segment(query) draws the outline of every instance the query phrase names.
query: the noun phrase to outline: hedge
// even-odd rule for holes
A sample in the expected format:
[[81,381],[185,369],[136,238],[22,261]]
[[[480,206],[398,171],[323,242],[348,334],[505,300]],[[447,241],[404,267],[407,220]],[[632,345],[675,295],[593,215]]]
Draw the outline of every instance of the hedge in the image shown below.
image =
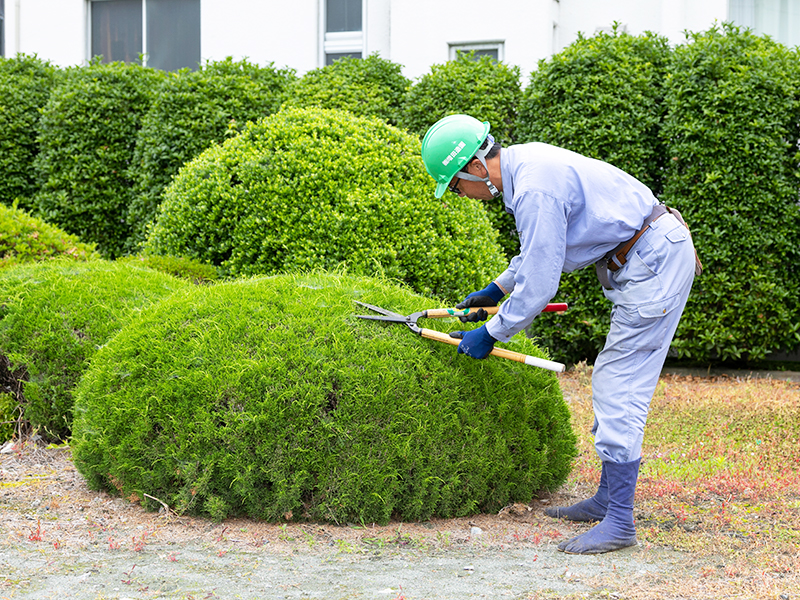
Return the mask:
[[165,188],[182,165],[213,144],[220,143],[239,132],[247,122],[272,114],[279,109],[295,76],[294,71],[287,69],[276,69],[272,64],[262,67],[244,60],[236,61],[229,57],[225,60],[205,63],[198,71],[182,71],[170,74],[158,92],[152,105],[144,117],[138,134],[129,177],[135,183],[133,197],[126,217],[132,228],[126,249],[133,252],[146,238],[147,229],[154,219]]
[[241,135],[209,149],[186,166],[167,189],[158,219],[146,246],[151,253],[183,255],[219,266],[225,275],[270,274],[316,268],[332,269],[344,263],[352,273],[381,273],[404,281],[419,292],[458,301],[468,292],[484,286],[505,264],[495,233],[478,201],[453,196],[444,202],[434,199],[433,184],[421,163],[419,140],[375,118],[357,117],[345,112],[320,109],[288,109],[247,126]]
[[[472,53],[459,53],[458,58],[443,64],[433,65],[430,72],[419,78],[409,90],[405,98],[402,125],[411,132],[423,137],[429,127],[441,118],[451,114],[462,113],[490,123],[492,136],[500,143],[508,145],[515,141],[517,112],[522,97],[519,68],[495,61],[489,56],[477,57]],[[515,230],[513,218],[505,212],[501,203],[489,203],[484,206],[491,222],[500,234],[499,241],[507,258],[515,256],[519,250],[519,243]]]
[[48,100],[51,90],[59,79],[61,72],[53,65],[34,56],[20,54],[13,58],[0,58],[0,174],[0,203],[10,206],[17,199],[22,208],[31,208],[31,198],[37,191],[33,163],[39,149],[36,138],[40,110]]
[[[664,167],[664,143],[659,136],[664,110],[664,80],[668,71],[671,51],[666,39],[651,33],[635,36],[620,32],[615,28],[612,33],[602,33],[590,38],[582,37],[558,54],[540,62],[538,70],[532,73],[521,104],[517,133],[521,142],[545,142],[611,163],[641,180],[656,193],[660,190]],[[566,362],[577,362],[583,359],[592,360],[603,346],[609,327],[610,304],[604,297],[593,267],[562,275],[558,299],[570,303],[570,312],[556,317],[544,313],[535,320],[529,331],[546,346],[557,350],[557,357]]]
[[[575,438],[555,374],[502,359],[472,360],[456,354],[454,347],[420,338],[401,325],[359,320],[356,299],[406,312],[442,305],[386,281],[342,275],[313,273],[253,278],[180,292],[145,311],[96,354],[77,391],[72,447],[74,462],[91,487],[137,500],[153,511],[160,507],[156,497],[178,512],[222,518],[239,515],[276,522],[311,519],[343,524],[348,522],[385,523],[392,517],[410,521],[496,511],[511,502],[526,502],[541,489],[553,489],[565,480],[576,452]],[[509,345],[518,351],[542,355],[524,336],[516,336]],[[442,329],[463,327],[455,318],[449,323],[424,323]]]
[[727,24],[690,36],[688,43],[676,49],[668,78],[666,101],[669,112],[662,131],[670,157],[663,199],[683,212],[693,231],[696,246],[705,266],[705,273],[696,281],[673,346],[679,356],[703,362],[746,360],[758,360],[779,349],[795,349],[800,343],[800,209],[798,205],[800,117],[800,54],[749,31]]
[[41,148],[35,163],[41,190],[35,199],[36,208],[43,218],[88,242],[96,243],[104,257],[113,258],[122,254],[130,229],[127,220],[127,211],[132,198],[132,182],[129,172],[138,131],[143,117],[149,109],[156,86],[166,75],[162,72],[133,65],[119,63],[93,64],[68,70],[64,83],[54,89],[42,112],[38,140]]
[[145,307],[180,289],[191,286],[189,282],[146,268],[97,260],[79,262],[67,260],[54,260],[46,262],[16,266],[0,270],[0,392],[5,387],[12,391],[29,425],[48,440],[66,440],[70,434],[72,419],[73,390],[92,357],[114,334],[131,320]]
[[320,108],[344,110],[359,116],[374,116],[394,125],[398,124],[404,96],[411,83],[401,72],[402,66],[385,59],[380,58],[378,54],[372,54],[364,59],[345,57],[337,60],[330,65],[309,71],[296,81],[286,105],[298,108]]

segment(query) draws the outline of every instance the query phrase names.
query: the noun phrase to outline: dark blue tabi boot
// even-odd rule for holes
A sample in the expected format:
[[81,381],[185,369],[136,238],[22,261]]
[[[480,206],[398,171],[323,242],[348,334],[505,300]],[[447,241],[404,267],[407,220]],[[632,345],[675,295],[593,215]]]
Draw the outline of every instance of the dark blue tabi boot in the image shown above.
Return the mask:
[[583,500],[569,507],[552,507],[544,509],[545,514],[551,517],[583,522],[600,521],[606,516],[608,501],[608,490],[606,464],[603,461],[600,481],[598,489],[596,493],[593,497]]
[[600,523],[587,532],[558,545],[558,550],[572,554],[599,554],[637,545],[636,534],[633,518],[634,497],[640,463],[640,459],[625,463],[605,462],[608,487],[608,506],[606,515]]

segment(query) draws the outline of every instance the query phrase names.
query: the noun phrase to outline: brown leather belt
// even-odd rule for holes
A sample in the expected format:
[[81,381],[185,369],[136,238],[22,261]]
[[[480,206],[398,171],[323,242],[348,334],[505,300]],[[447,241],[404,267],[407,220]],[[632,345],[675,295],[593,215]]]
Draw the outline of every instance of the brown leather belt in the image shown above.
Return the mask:
[[626,264],[628,254],[640,237],[645,233],[652,223],[669,211],[666,206],[660,204],[656,204],[651,213],[645,220],[641,229],[629,240],[621,244],[611,252],[607,261],[607,269],[615,273]]

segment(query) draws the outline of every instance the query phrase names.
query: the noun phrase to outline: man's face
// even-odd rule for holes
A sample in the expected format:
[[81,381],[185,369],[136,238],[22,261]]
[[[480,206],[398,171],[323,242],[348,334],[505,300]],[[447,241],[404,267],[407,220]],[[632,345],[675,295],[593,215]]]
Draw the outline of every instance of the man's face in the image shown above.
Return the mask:
[[[472,181],[460,178],[457,173],[450,182],[448,188],[451,192],[474,199],[485,200],[492,200],[493,196],[484,181]],[[471,174],[480,177],[487,177],[487,171],[478,159],[473,159],[468,165],[466,171]]]

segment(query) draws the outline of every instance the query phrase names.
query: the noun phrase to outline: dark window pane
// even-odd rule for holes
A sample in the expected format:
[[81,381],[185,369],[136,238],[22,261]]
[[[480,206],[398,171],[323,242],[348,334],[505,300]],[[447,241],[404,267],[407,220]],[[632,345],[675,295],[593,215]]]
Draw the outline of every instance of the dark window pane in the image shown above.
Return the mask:
[[161,70],[172,71],[186,67],[197,69],[200,58],[200,0],[147,0],[147,65]]
[[326,19],[326,32],[362,31],[362,0],[327,0]]
[[91,50],[92,56],[102,55],[104,63],[115,61],[136,62],[142,52],[142,0],[107,0],[92,2],[91,11]]
[[362,58],[362,52],[345,52],[343,53],[330,53],[326,54],[326,58],[325,65],[331,65],[335,61],[341,58],[350,57],[360,59]]

